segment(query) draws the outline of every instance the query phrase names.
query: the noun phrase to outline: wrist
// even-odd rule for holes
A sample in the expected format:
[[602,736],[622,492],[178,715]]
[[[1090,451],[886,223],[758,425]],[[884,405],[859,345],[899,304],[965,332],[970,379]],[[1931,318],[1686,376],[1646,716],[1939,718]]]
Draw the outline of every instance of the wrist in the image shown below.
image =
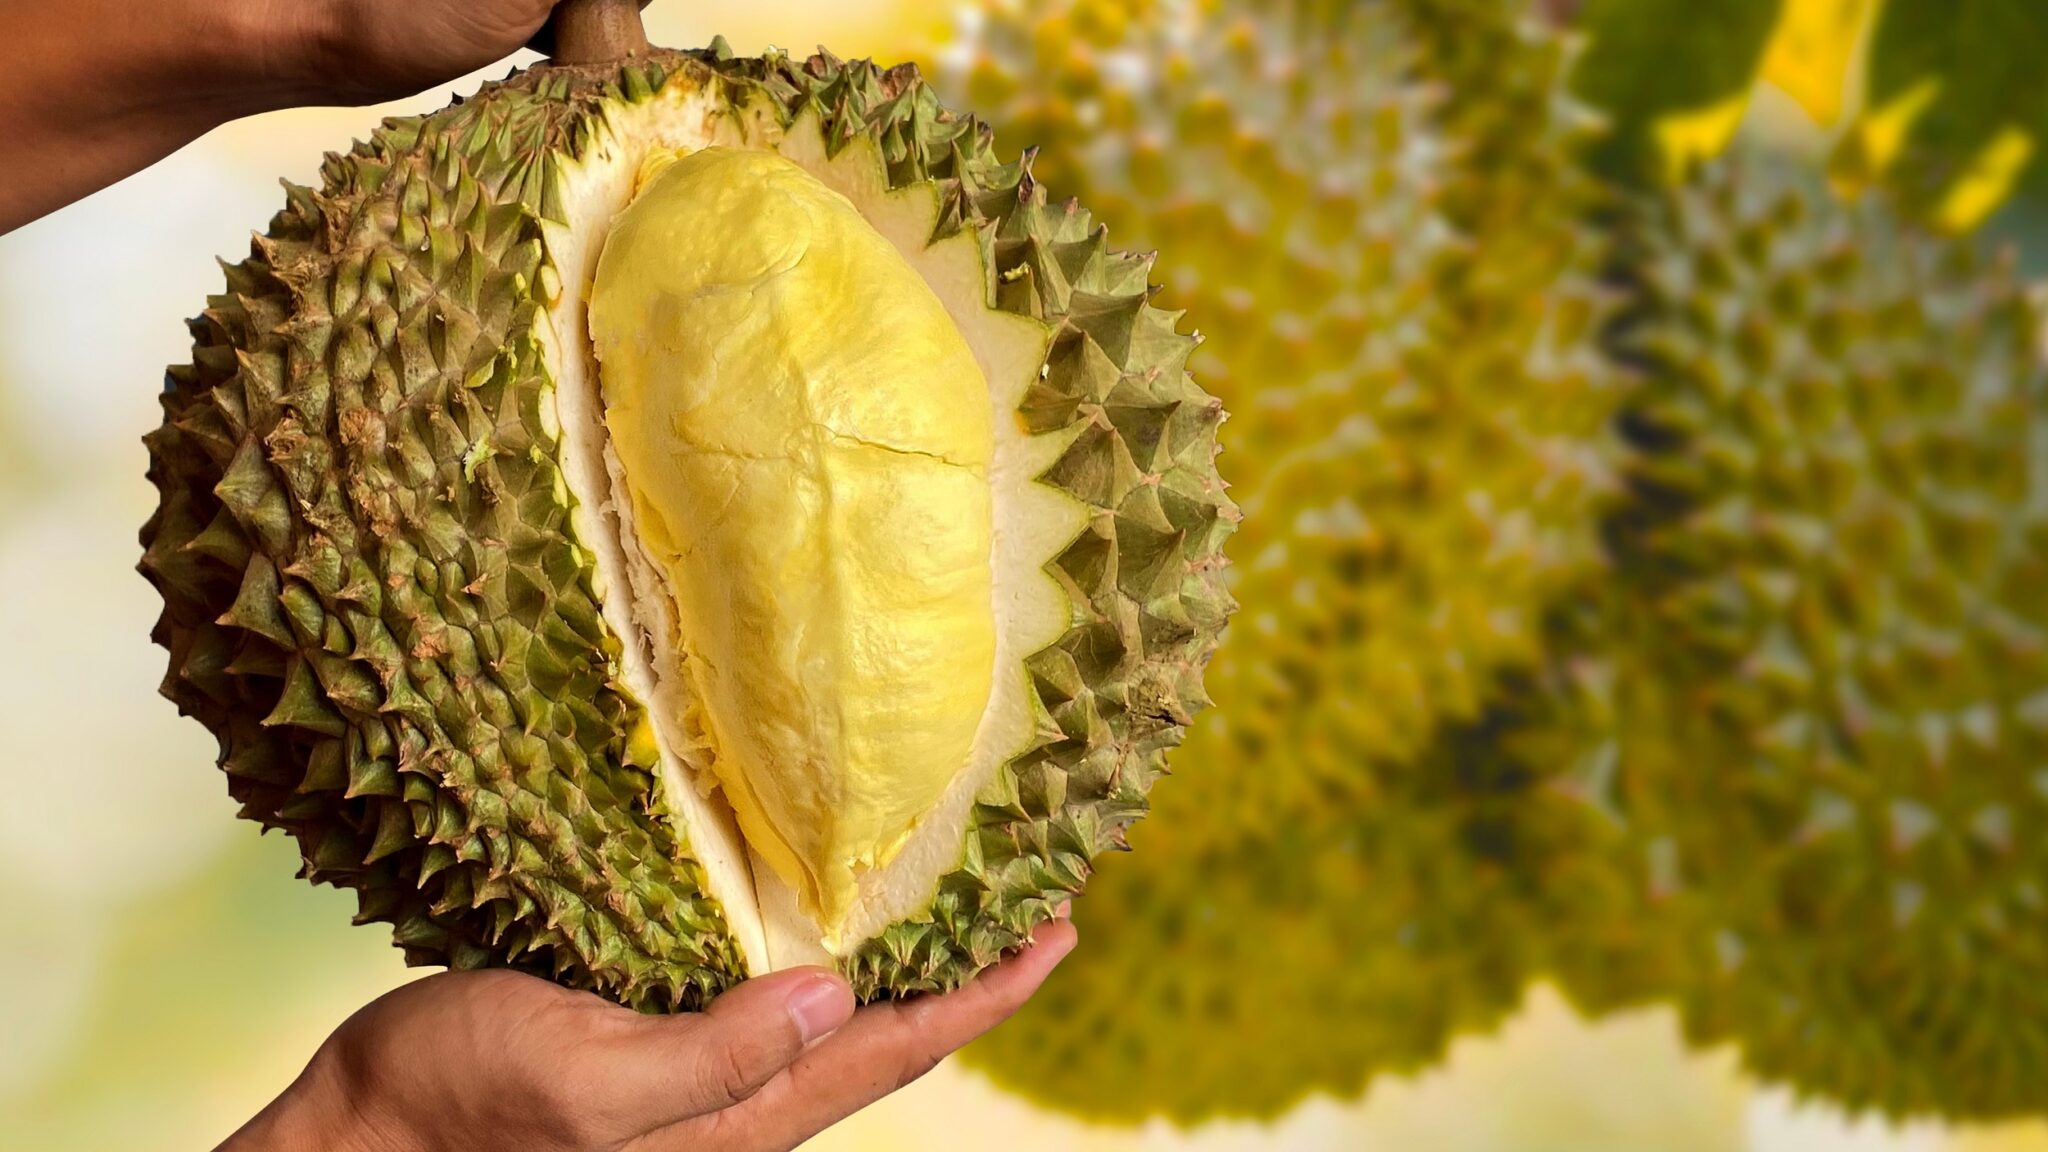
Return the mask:
[[273,0],[221,3],[216,0],[166,0],[140,9],[121,0],[0,0],[0,25],[18,50],[17,66],[0,79],[0,88],[18,112],[69,130],[102,131],[141,119],[160,124],[202,122],[207,126],[302,100],[315,83],[307,64],[318,58],[316,25],[331,5]]
[[417,1144],[404,1139],[376,1119],[357,1097],[330,1048],[323,1047],[296,1081],[215,1152],[415,1152]]
[[213,124],[299,104],[322,102],[326,95],[324,25],[334,5],[322,2],[271,0],[223,4],[213,0],[166,0],[164,15],[154,21],[161,40],[146,66],[169,91],[186,93],[195,110]]
[[295,103],[319,101],[334,87],[320,71],[322,24],[334,20],[337,0],[163,0],[145,5],[128,0],[0,0],[0,36],[10,47],[9,67],[0,71],[0,171],[0,234],[157,161],[223,122]]

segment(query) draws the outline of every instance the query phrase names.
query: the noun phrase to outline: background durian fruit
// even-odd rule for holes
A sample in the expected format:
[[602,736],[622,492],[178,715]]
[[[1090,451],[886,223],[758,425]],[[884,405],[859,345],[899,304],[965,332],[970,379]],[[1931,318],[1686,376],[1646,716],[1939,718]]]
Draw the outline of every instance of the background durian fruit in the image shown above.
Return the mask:
[[1610,335],[1617,355],[1641,373],[1621,421],[1630,449],[1627,501],[1608,527],[1616,555],[1616,747],[1629,828],[1705,966],[1672,991],[1699,1040],[1738,1039],[1753,1071],[1862,1110],[1983,1117],[2039,1112],[2048,1064],[2048,856],[2048,398],[2040,309],[2003,260],[1986,259],[1970,241],[1930,237],[1874,197],[1843,204],[1795,164],[1741,153],[1707,168],[1625,229],[1620,267],[1632,300]]
[[1039,168],[1100,208],[1120,238],[1173,245],[1179,260],[1165,293],[1206,318],[1198,369],[1231,408],[1233,443],[1263,457],[1231,472],[1247,525],[1234,541],[1233,593],[1245,606],[1208,679],[1220,710],[1195,726],[1132,859],[1113,861],[1075,916],[1088,940],[1023,1013],[968,1053],[1000,1081],[1059,1106],[1110,1119],[1277,1114],[1312,1092],[1354,1093],[1376,1073],[1424,1067],[1458,1034],[1498,1023],[1566,949],[1634,991],[1657,983],[1655,951],[1621,903],[1637,890],[1609,854],[1608,820],[1587,799],[1596,763],[1553,731],[1577,713],[1552,698],[1576,689],[1547,665],[1542,638],[1601,568],[1597,514],[1611,490],[1613,377],[1596,344],[1605,306],[1589,200],[1570,153],[1581,126],[1555,95],[1564,53],[1495,5],[1470,6],[1445,43],[1415,31],[1441,15],[1423,5],[1085,3],[984,5],[945,56],[941,81],[1040,143]]
[[144,571],[166,598],[156,637],[172,652],[164,691],[213,730],[243,814],[298,837],[308,877],[356,890],[362,920],[388,921],[412,962],[522,967],[645,1008],[694,1007],[747,974],[817,959],[839,963],[865,997],[955,986],[1014,945],[1084,883],[1094,854],[1117,844],[1203,696],[1199,675],[1227,611],[1219,546],[1238,518],[1212,465],[1221,408],[1185,371],[1194,341],[1149,302],[1148,261],[1112,253],[1084,211],[1048,205],[1025,165],[999,163],[985,128],[945,112],[915,74],[831,59],[735,58],[723,48],[529,70],[434,115],[391,120],[290,198],[193,327],[193,363],[170,371],[163,426],[149,440],[161,506],[144,531]]
[[[1559,88],[1564,42],[1497,0],[1407,0],[1352,8],[1077,4],[1070,13],[990,4],[946,60],[997,115],[1034,124],[1052,170],[1131,217],[1119,234],[1218,237],[1217,245],[1178,244],[1194,294],[1245,290],[1283,330],[1332,332],[1323,360],[1266,358],[1215,371],[1247,444],[1276,444],[1274,462],[1246,471],[1234,590],[1245,608],[1210,681],[1223,710],[1196,726],[1135,860],[1113,862],[1079,920],[1091,941],[1022,1015],[970,1052],[997,1080],[1055,1105],[1110,1119],[1273,1114],[1308,1092],[1354,1093],[1375,1074],[1432,1060],[1450,1035],[1498,1020],[1533,977],[1551,975],[1595,1011],[1673,997],[1699,1041],[1738,1040],[1759,1075],[1889,1114],[1999,1115],[2036,1106],[2042,1039],[2040,816],[2043,485],[2038,323],[2007,272],[1909,227],[1877,200],[1849,204],[1752,160],[1668,194],[1590,184],[1579,168],[1575,117]],[[1329,266],[1281,261],[1291,216],[1277,167],[1373,190],[1349,245],[1324,239]],[[1458,494],[1491,492],[1490,509],[1571,547],[1516,555],[1460,547]],[[1118,119],[1181,126],[1171,141],[1122,147],[1082,129]],[[1475,603],[1516,628],[1431,632]],[[1307,302],[1288,295],[1312,270],[1342,286]],[[1369,322],[1350,330],[1297,315],[1340,316],[1358,299]],[[1435,715],[1398,689],[1419,668]],[[1262,830],[1263,806],[1293,803],[1294,820]],[[1359,147],[1338,124],[1385,124]],[[1267,139],[1275,163],[1241,162]],[[1374,261],[1374,236],[1404,237]]]

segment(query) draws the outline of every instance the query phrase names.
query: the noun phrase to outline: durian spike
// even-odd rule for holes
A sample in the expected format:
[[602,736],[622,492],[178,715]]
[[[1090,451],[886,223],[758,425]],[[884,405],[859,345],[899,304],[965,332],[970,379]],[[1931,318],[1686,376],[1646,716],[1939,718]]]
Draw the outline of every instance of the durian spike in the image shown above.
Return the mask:
[[651,0],[560,0],[540,32],[529,42],[530,47],[549,56],[552,64],[563,65],[606,63],[643,56],[651,49],[639,13]]

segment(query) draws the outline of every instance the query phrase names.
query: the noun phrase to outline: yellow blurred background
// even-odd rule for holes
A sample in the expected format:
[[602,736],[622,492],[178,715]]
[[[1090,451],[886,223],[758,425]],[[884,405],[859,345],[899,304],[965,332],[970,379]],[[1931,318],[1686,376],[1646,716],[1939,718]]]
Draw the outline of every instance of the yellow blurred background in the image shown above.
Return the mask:
[[[430,110],[446,102],[445,90],[382,109],[302,109],[230,125],[126,182],[0,239],[0,606],[0,715],[0,924],[0,1146],[40,1150],[211,1147],[291,1080],[321,1038],[359,1004],[412,977],[380,928],[351,929],[352,897],[295,880],[296,847],[234,819],[207,734],[154,693],[164,656],[148,640],[156,598],[134,571],[136,531],[152,505],[139,438],[158,421],[153,397],[164,364],[185,357],[183,321],[220,282],[213,258],[238,255],[280,201],[276,178],[310,181],[323,150],[339,148],[390,112]],[[1443,1066],[1413,1078],[1381,1078],[1362,1102],[1312,1101],[1274,1126],[1219,1124],[1197,1130],[1090,1128],[1017,1102],[951,1065],[818,1139],[811,1147],[836,1150],[959,1146],[992,1150],[1343,1149],[1540,1152],[2048,1152],[2048,1125],[1965,1131],[1861,1123],[1744,1080],[1730,1051],[1689,1052],[1670,1013],[1656,1009],[1589,1024],[1541,986],[1498,1034],[1461,1040]],[[740,52],[826,43],[842,56],[894,57],[952,17],[942,0],[667,0],[647,13],[656,42],[694,46],[722,31]],[[485,73],[450,86],[472,90]]]

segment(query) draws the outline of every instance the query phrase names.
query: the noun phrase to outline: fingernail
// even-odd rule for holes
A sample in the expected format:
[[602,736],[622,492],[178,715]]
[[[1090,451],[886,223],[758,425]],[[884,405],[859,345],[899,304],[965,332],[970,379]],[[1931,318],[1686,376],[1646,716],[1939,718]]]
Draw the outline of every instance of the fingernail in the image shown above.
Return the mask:
[[841,981],[821,978],[809,981],[792,992],[787,1002],[787,1008],[803,1042],[807,1043],[840,1027],[852,1015],[854,1004],[850,988]]

